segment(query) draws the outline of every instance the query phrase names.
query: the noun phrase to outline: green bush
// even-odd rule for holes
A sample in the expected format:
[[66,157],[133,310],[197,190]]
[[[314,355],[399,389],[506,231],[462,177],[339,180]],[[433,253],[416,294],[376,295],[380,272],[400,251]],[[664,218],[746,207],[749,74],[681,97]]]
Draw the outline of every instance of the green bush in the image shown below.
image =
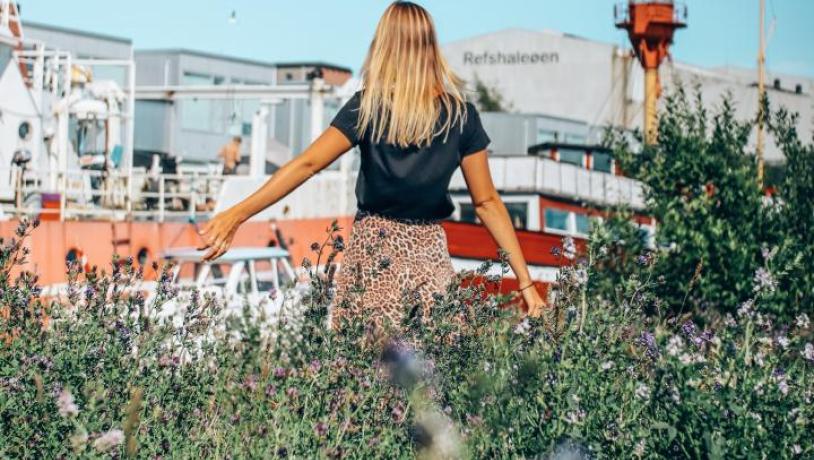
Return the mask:
[[764,297],[764,307],[789,319],[801,312],[813,313],[814,239],[811,232],[814,221],[812,194],[814,186],[814,145],[803,146],[796,133],[794,117],[781,110],[770,116],[769,129],[787,159],[785,178],[771,197],[765,196],[758,184],[755,157],[747,142],[754,120],[737,121],[731,97],[725,97],[712,114],[703,106],[699,92],[692,101],[681,86],[666,97],[664,111],[660,114],[657,144],[635,148],[621,133],[611,133],[608,140],[621,167],[644,185],[647,212],[657,220],[656,246],[660,255],[654,267],[656,277],[662,280],[656,288],[657,296],[677,312],[710,310],[733,313],[754,294],[754,281],[758,280],[771,289]]
[[[599,261],[613,252],[598,242],[575,264],[565,264],[546,320],[520,319],[501,307],[505,299],[484,294],[484,285],[452,286],[437,298],[428,318],[411,318],[391,334],[378,335],[364,318],[349,319],[336,333],[324,328],[332,270],[312,274],[313,288],[303,299],[300,314],[271,323],[254,317],[250,307],[219,328],[219,300],[190,293],[181,328],[162,325],[151,308],[180,295],[164,271],[153,306],[127,288],[139,284],[140,273],[130,260],[115,261],[110,273],[79,274],[72,266],[68,294],[45,305],[38,295],[35,276],[25,273],[12,279],[10,269],[21,253],[18,237],[1,245],[0,258],[0,331],[5,339],[0,350],[0,457],[38,458],[122,456],[176,458],[546,458],[565,454],[601,458],[789,458],[814,456],[814,441],[811,437],[814,351],[808,317],[784,324],[762,309],[767,287],[760,285],[734,315],[709,316],[703,326],[688,318],[648,312],[658,289],[657,260],[636,258],[636,274],[622,277],[613,302],[594,294],[593,284],[602,280]],[[20,239],[32,230],[22,225]]]

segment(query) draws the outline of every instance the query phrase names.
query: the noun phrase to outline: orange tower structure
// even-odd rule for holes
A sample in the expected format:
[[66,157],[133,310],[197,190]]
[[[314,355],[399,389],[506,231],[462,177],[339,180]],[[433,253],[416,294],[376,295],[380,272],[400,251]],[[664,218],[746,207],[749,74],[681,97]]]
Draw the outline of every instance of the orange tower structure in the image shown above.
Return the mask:
[[627,30],[635,53],[645,71],[644,128],[646,142],[650,144],[654,143],[656,139],[656,114],[657,102],[660,92],[658,69],[662,61],[669,53],[668,47],[673,41],[673,36],[676,29],[686,27],[687,6],[670,0],[630,0],[629,2],[615,5],[614,14],[616,27]]

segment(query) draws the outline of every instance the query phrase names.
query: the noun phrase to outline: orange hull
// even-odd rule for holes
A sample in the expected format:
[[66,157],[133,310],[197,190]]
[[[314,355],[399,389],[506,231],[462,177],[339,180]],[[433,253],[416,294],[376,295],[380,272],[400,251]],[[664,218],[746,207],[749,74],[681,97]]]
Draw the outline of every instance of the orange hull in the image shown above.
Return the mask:
[[[25,269],[38,273],[41,285],[66,282],[66,255],[72,250],[86,258],[87,264],[108,268],[114,254],[124,257],[136,257],[142,250],[146,250],[148,263],[144,275],[149,278],[154,276],[149,262],[159,259],[166,248],[198,246],[201,241],[196,232],[196,224],[177,222],[119,222],[114,224],[102,221],[43,221],[25,243],[31,252]],[[295,219],[275,222],[284,240],[284,245],[288,247],[295,265],[299,265],[303,257],[310,255],[310,243],[324,241],[333,218]],[[247,222],[238,230],[233,245],[265,247],[271,244],[280,244],[271,222]],[[0,237],[9,238],[13,236],[19,220],[0,221]],[[343,217],[338,219],[343,234],[347,238],[352,217]]]

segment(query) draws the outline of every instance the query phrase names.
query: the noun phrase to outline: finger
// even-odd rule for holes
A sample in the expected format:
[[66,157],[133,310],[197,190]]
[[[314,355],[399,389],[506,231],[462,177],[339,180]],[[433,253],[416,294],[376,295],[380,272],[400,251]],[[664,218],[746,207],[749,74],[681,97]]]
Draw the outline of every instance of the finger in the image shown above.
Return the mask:
[[198,229],[198,234],[202,236],[210,232],[211,228],[211,221],[207,223],[203,226],[204,227]]

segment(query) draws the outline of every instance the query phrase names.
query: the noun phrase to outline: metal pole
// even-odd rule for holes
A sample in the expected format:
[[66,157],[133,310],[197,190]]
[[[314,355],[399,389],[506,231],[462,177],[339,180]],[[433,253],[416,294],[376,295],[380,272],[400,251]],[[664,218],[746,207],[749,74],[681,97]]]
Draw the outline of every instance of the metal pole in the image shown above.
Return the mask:
[[658,87],[658,68],[645,68],[645,111],[644,115],[645,141],[648,144],[655,144],[657,135],[656,126]]
[[763,130],[765,119],[764,107],[765,89],[765,47],[764,24],[765,0],[760,0],[759,23],[759,46],[757,63],[758,67],[758,98],[757,131],[756,148],[758,184],[762,190],[764,181],[764,134]]

